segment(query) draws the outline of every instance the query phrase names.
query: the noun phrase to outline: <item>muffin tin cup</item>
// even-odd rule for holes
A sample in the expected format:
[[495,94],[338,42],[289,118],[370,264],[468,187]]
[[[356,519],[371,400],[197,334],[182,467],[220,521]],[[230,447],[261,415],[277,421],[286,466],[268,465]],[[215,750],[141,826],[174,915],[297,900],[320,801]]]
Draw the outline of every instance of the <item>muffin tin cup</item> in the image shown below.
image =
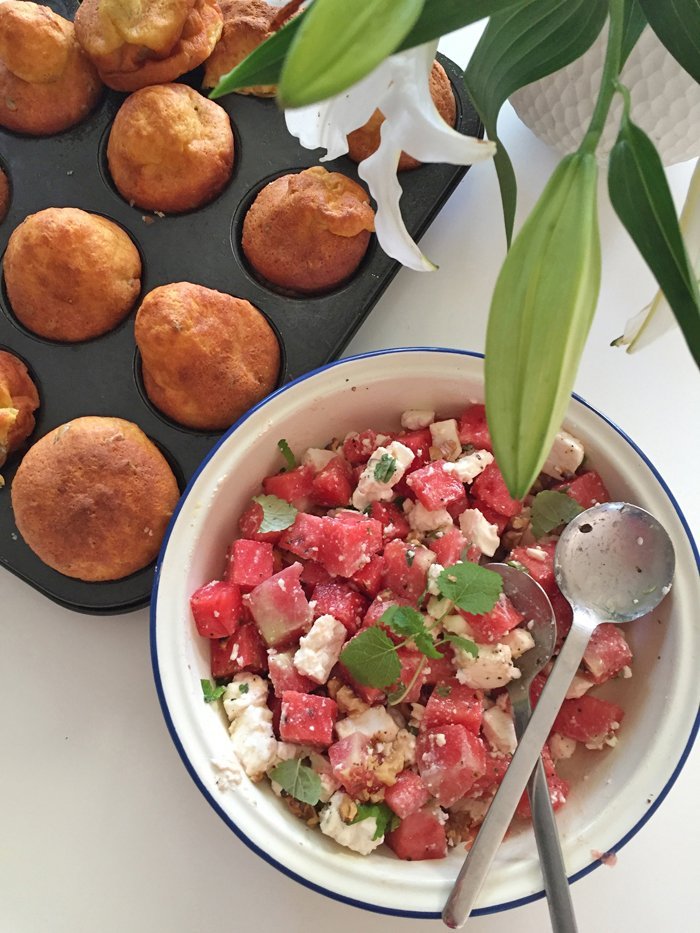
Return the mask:
[[[126,204],[109,178],[105,149],[111,123],[126,95],[108,91],[97,109],[80,124],[54,137],[36,138],[0,130],[0,162],[7,167],[13,196],[7,217],[0,227],[0,256],[4,253],[10,234],[26,216],[48,207],[75,207],[107,217],[121,226],[138,246],[143,262],[141,297],[156,286],[182,281],[197,283],[248,300],[265,315],[279,338],[281,354],[280,385],[337,358],[401,267],[382,252],[374,236],[355,276],[329,293],[316,296],[286,296],[261,282],[246,264],[239,242],[244,209],[265,180],[317,164],[320,153],[306,150],[287,132],[283,116],[273,100],[232,94],[220,101],[233,121],[236,145],[233,176],[220,196],[196,211],[162,217]],[[150,598],[154,564],[122,580],[90,584],[61,575],[41,562],[21,539],[13,519],[10,496],[13,477],[26,447],[60,424],[84,415],[116,416],[135,422],[167,456],[181,485],[189,479],[222,432],[192,431],[171,421],[147,400],[142,386],[133,330],[134,312],[111,332],[83,343],[59,344],[33,335],[15,320],[3,285],[0,295],[0,346],[25,360],[42,393],[36,428],[24,450],[13,454],[1,471],[7,485],[0,492],[0,564],[56,602],[74,610],[98,614],[116,614],[145,606]],[[402,175],[402,211],[410,234],[419,239],[468,169],[445,165],[427,165]],[[457,128],[465,134],[481,136],[484,129],[465,94],[461,70],[442,56],[438,56],[453,84],[457,103]],[[358,180],[356,165],[345,157],[324,165]],[[180,79],[199,88],[201,69]],[[75,11],[77,3],[52,4],[60,13]]]

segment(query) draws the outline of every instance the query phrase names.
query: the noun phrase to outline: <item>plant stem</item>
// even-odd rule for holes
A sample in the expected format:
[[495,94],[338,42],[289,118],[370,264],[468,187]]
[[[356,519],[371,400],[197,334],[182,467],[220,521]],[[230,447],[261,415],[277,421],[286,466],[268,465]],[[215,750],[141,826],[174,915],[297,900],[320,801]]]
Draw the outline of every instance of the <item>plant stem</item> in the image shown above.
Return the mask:
[[611,103],[615,93],[617,80],[621,69],[621,52],[624,24],[624,0],[610,0],[610,22],[605,59],[600,87],[596,104],[588,129],[579,149],[581,153],[594,153],[604,129]]

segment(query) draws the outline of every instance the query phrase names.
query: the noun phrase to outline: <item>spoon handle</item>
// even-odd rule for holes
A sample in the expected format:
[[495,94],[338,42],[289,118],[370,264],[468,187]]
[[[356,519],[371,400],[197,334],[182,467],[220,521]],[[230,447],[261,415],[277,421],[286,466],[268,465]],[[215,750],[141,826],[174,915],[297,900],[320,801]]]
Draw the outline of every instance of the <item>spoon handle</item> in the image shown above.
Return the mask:
[[[540,757],[528,782],[528,793],[532,815],[532,821],[546,893],[552,929],[556,933],[577,933],[577,926],[558,832],[543,763]],[[531,714],[530,699],[526,694],[522,700],[513,705],[514,721],[516,735],[519,741],[528,725]]]
[[465,923],[475,903],[493,860],[513,817],[517,806],[583,655],[598,620],[583,612],[576,611],[571,629],[555,663],[531,718],[461,870],[443,911],[442,920],[450,929],[457,929]]

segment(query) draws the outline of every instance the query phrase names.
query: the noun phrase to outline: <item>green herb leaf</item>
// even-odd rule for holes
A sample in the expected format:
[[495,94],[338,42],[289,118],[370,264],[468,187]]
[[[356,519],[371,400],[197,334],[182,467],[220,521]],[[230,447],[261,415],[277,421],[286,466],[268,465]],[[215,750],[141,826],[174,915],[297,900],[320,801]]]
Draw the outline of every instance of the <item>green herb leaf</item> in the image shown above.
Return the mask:
[[452,689],[450,685],[446,684],[440,684],[435,687],[435,692],[439,697],[445,698],[449,696]]
[[621,47],[620,68],[623,66],[647,24],[647,19],[645,14],[641,7],[639,0],[625,0],[625,5],[623,25],[623,31]]
[[466,562],[446,567],[437,578],[437,585],[441,594],[451,600],[462,610],[475,614],[487,613],[493,608],[502,590],[502,579],[499,574],[472,563]]
[[208,679],[201,679],[200,681],[204,702],[209,703],[217,701],[224,693],[226,688],[223,686],[217,686]]
[[507,240],[510,245],[516,206],[517,188],[513,167],[497,132],[498,115],[506,99],[517,90],[558,70],[581,56],[599,35],[608,12],[608,0],[526,0],[518,5],[492,16],[477,45],[465,73],[465,84],[484,125],[489,138],[497,143],[498,149],[494,159],[501,191]]
[[[618,137],[609,159],[608,187],[611,201],[615,210],[658,282],[682,330],[687,343],[696,361],[700,366],[700,290],[686,251],[665,173],[659,156],[651,140],[629,119],[629,94],[624,89],[625,108]],[[697,7],[700,17],[700,3]]]
[[366,804],[360,803],[357,806],[357,813],[349,825],[355,824],[371,817],[374,817],[376,821],[376,829],[373,835],[373,841],[381,838],[388,832],[392,831],[397,828],[400,822],[399,818],[389,807],[386,803],[370,803]]
[[516,560],[510,560],[505,562],[507,566],[509,566],[521,572],[528,573],[527,568],[520,562]]
[[390,455],[385,453],[381,457],[375,466],[374,471],[374,478],[377,482],[386,483],[393,476],[396,471],[397,465],[396,459]]
[[696,81],[700,83],[700,3],[696,0],[639,0],[652,28],[660,40],[679,63]]
[[544,490],[536,495],[533,501],[531,511],[531,525],[534,536],[538,539],[561,525],[569,522],[584,509],[575,500],[562,492],[550,490]]
[[260,495],[252,498],[257,503],[263,508],[263,518],[258,533],[274,532],[284,530],[293,524],[297,514],[297,509],[289,503],[273,495]]
[[260,45],[227,74],[221,77],[218,84],[209,94],[210,99],[217,99],[238,89],[259,85],[273,85],[278,83],[286,55],[293,39],[302,24],[306,11],[294,17],[268,39]]
[[350,3],[345,0],[316,0],[308,9],[287,53],[279,84],[279,99],[283,106],[300,107],[332,96],[358,81],[370,72],[397,48],[415,23],[423,6],[423,0],[363,0],[362,4]]
[[568,405],[576,371],[594,314],[600,285],[600,247],[597,208],[597,163],[593,153],[578,153],[565,158],[556,169],[536,205],[515,240],[499,274],[491,304],[487,333],[485,369],[487,414],[496,458],[512,497],[523,498],[537,476],[549,452]]
[[287,439],[281,439],[277,442],[277,446],[287,463],[286,470],[291,470],[297,467],[297,461],[286,440]]
[[291,759],[282,762],[273,768],[269,774],[270,778],[282,787],[285,792],[298,801],[312,805],[318,803],[321,795],[322,787],[319,775],[310,767],[303,764],[301,759]]
[[447,641],[453,644],[457,647],[472,655],[474,657],[478,657],[478,646],[471,640],[452,633],[445,633],[443,637]]
[[249,684],[247,683],[243,683],[239,684],[239,693],[244,695],[248,693],[249,691]]
[[364,685],[380,688],[388,686],[396,682],[401,672],[401,665],[396,653],[396,649],[391,639],[379,628],[374,626],[366,629],[354,637],[345,647],[341,653],[340,660],[355,680]]
[[433,640],[425,624],[425,620],[421,613],[409,606],[400,606],[394,605],[386,609],[380,618],[380,621],[400,636],[413,639],[417,649],[426,656],[439,660],[442,656],[435,646]]

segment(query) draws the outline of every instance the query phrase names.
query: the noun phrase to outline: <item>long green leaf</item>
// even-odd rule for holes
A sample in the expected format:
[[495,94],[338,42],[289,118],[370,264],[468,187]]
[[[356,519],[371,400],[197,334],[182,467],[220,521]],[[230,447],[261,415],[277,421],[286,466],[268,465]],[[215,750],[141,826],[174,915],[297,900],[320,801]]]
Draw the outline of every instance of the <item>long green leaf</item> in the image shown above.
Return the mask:
[[600,248],[597,211],[597,161],[592,153],[577,153],[564,159],[554,172],[538,202],[515,239],[499,275],[492,300],[486,342],[486,407],[496,456],[511,494],[521,499],[536,479],[565,413],[578,364],[592,320],[600,286]]
[[510,244],[515,212],[517,191],[513,171],[497,132],[498,115],[503,104],[511,94],[520,88],[558,70],[578,58],[588,49],[600,32],[608,11],[608,0],[526,0],[518,6],[492,16],[476,48],[465,73],[466,86],[490,138],[498,143],[496,162],[501,190],[507,239]]
[[509,8],[522,5],[523,0],[425,0],[423,9],[417,21],[397,50],[404,50],[437,38],[463,27]]
[[241,62],[229,72],[220,78],[219,82],[209,95],[210,99],[216,99],[238,89],[258,85],[273,85],[278,83],[286,55],[293,39],[301,25],[306,11],[292,19],[252,52]]
[[666,176],[659,156],[651,140],[629,119],[629,102],[626,96],[626,104],[618,137],[609,159],[608,183],[610,198],[614,208],[658,282],[681,328],[695,361],[700,365],[700,293],[693,269],[687,255]]
[[700,0],[639,0],[652,28],[662,43],[680,64],[700,84]]
[[641,34],[647,24],[646,16],[640,5],[639,0],[626,0],[625,6],[624,17],[623,32],[621,49],[620,68],[625,63]]
[[353,4],[343,0],[314,0],[292,42],[285,60],[279,84],[278,96],[283,106],[299,107],[333,96],[363,78],[396,49],[415,23],[422,9],[424,0],[357,0]]

